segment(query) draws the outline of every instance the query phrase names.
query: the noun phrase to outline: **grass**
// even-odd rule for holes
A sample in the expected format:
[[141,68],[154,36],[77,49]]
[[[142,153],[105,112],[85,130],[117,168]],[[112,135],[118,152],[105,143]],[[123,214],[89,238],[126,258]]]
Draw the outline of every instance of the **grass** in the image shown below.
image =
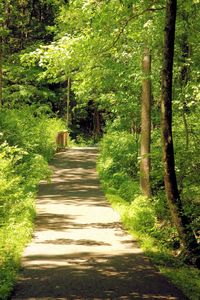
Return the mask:
[[109,202],[115,210],[117,210],[121,217],[122,222],[127,230],[131,234],[138,239],[140,245],[144,252],[151,260],[154,264],[160,271],[163,274],[176,286],[181,289],[188,298],[192,300],[200,300],[200,270],[186,265],[183,262],[173,255],[172,251],[166,247],[158,243],[158,240],[156,240],[146,233],[142,233],[132,229],[130,223],[128,216],[130,213],[130,204],[122,198],[114,194],[106,193],[106,196]]
[[200,298],[200,274],[199,270],[196,269],[191,267],[181,266],[183,267],[175,268],[177,267],[172,268],[164,267],[160,267],[160,271],[172,281],[176,286],[180,288],[187,297],[192,300],[199,300]]

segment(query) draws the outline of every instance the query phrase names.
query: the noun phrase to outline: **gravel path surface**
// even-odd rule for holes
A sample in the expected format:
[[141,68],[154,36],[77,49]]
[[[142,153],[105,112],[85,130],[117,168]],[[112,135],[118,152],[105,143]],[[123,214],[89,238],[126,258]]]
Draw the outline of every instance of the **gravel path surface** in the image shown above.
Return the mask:
[[180,291],[168,282],[166,278],[159,274],[143,254],[136,241],[122,229],[118,215],[107,202],[100,188],[98,176],[95,169],[97,150],[89,148],[70,149],[65,152],[57,153],[52,163],[53,174],[51,183],[41,182],[37,200],[37,216],[34,236],[32,241],[25,250],[22,260],[22,269],[12,297],[13,300],[56,299],[60,300],[69,299],[93,300],[108,299],[165,299],[172,300],[179,299],[184,300],[186,299]]

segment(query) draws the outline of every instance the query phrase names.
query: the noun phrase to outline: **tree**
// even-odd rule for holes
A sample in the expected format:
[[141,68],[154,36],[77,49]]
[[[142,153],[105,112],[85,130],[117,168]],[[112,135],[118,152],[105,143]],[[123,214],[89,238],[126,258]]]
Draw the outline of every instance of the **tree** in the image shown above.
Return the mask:
[[[54,29],[55,18],[61,6],[65,2],[62,0],[51,0],[47,1],[39,0],[2,0],[0,3],[0,35],[2,39],[1,43],[2,51],[2,59],[3,61],[0,73],[0,82],[3,82],[3,105],[9,107],[18,107],[26,103],[30,104],[34,102],[47,103],[51,105],[51,103],[55,102],[55,93],[49,83],[44,80],[40,80],[39,76],[40,68],[29,68],[21,63],[20,61],[22,53],[35,49],[39,44],[43,44],[52,41]],[[4,70],[2,79],[2,67]]]
[[2,69],[3,65],[3,61],[2,63],[3,57],[2,53],[3,49],[2,50],[3,39],[1,35],[0,37],[0,106],[4,105],[3,104],[3,96],[2,92],[3,86],[3,73]]
[[[167,199],[173,221],[177,229],[181,243],[182,248],[186,254],[187,258],[191,255],[192,260],[197,255],[198,245],[196,238],[191,228],[189,219],[184,212],[182,201],[181,201],[178,189],[175,168],[175,163],[172,130],[172,92],[173,66],[174,50],[175,32],[177,1],[173,0],[166,0],[166,15],[165,26],[164,41],[163,58],[162,81],[161,110],[161,122],[163,146],[164,179]],[[197,265],[199,260],[194,260]]]
[[71,82],[70,77],[68,77],[67,82],[67,96],[66,111],[66,125],[68,129],[69,127],[70,111],[70,98]]
[[143,75],[144,76],[142,84],[142,92],[141,115],[141,151],[140,174],[140,184],[143,194],[149,197],[151,196],[150,177],[150,153],[151,131],[151,81],[150,77],[151,71],[151,58],[150,51],[146,46],[144,53],[142,65]]
[[3,38],[6,32],[4,26],[4,3],[0,3],[0,107],[2,107],[3,103]]

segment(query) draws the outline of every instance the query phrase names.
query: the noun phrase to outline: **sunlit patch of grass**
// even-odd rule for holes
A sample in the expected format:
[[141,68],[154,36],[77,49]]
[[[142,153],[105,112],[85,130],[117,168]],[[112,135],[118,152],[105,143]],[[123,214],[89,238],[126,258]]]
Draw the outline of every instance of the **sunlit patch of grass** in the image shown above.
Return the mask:
[[120,196],[111,194],[106,194],[106,198],[108,199],[109,203],[111,203],[114,208],[118,211],[121,217],[123,217],[126,213],[126,211],[129,206],[129,205],[124,199],[123,200]]
[[[108,200],[111,204],[119,213],[124,226],[139,242],[144,252],[158,268],[163,273],[171,279],[190,299],[195,300],[200,299],[200,282],[199,271],[186,265],[181,258],[176,256],[178,252],[180,244],[177,230],[172,224],[169,210],[166,199],[163,182],[162,163],[160,149],[156,146],[160,145],[160,132],[154,131],[152,136],[153,148],[153,152],[151,153],[152,159],[151,183],[154,196],[150,200],[141,195],[139,183],[138,146],[137,141],[128,133],[121,130],[115,132],[115,129],[106,133],[100,145],[100,153],[97,167],[103,188],[104,188]],[[190,189],[189,196],[184,195],[185,200],[184,204],[186,213],[193,218],[192,225],[194,229],[198,230],[198,225],[199,217],[197,205],[191,202],[191,182],[189,182],[183,190],[187,192],[187,185]],[[180,162],[183,167],[183,160],[188,154],[182,153]],[[182,143],[179,143],[181,152],[186,150],[182,147]],[[191,278],[194,278],[194,283],[191,285]],[[178,142],[180,141],[181,135],[178,135]],[[198,186],[194,194],[197,196]],[[191,166],[191,160],[188,160],[190,168]],[[195,199],[199,198],[195,196]]]
[[130,210],[131,203],[129,203],[120,197],[116,195],[107,193],[106,196],[109,202],[113,208],[117,210],[120,215],[125,228],[127,229],[129,233],[133,235],[138,241],[145,254],[149,257],[154,264],[160,271],[164,275],[169,278],[169,280],[182,290],[187,297],[192,300],[199,300],[200,290],[200,270],[189,266],[186,266],[183,262],[173,255],[171,249],[161,243],[159,245],[159,240],[152,237],[150,234],[143,232],[135,230],[133,228],[130,221]]
[[174,268],[160,267],[160,271],[172,281],[176,286],[180,288],[189,299],[194,300],[199,300],[200,298],[200,270],[197,269],[192,267],[186,266],[182,266],[178,268]]

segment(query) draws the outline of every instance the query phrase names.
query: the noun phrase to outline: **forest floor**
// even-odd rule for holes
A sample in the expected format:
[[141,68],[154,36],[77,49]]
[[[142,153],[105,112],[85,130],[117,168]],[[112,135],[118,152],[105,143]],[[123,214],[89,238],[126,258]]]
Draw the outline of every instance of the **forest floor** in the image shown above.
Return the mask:
[[53,173],[51,182],[41,182],[39,189],[36,206],[37,212],[34,235],[32,241],[26,248],[22,258],[22,266],[20,275],[12,296],[12,300],[55,299],[77,299],[91,300],[98,299],[177,299],[183,300],[187,298],[163,276],[156,270],[142,252],[135,239],[123,230],[118,214],[108,204],[101,189],[95,166],[98,150],[90,148],[68,149],[56,154],[51,166]]

